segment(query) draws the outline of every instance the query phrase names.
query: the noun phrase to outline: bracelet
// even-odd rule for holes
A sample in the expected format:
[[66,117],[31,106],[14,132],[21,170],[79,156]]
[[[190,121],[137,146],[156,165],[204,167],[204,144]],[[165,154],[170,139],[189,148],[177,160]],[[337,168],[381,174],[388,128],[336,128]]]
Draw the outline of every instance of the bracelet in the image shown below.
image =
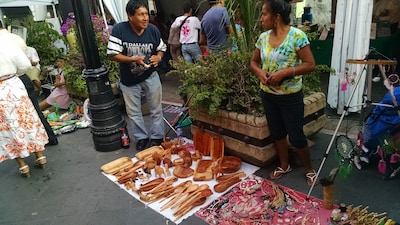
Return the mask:
[[293,77],[297,74],[296,73],[295,67],[291,67],[293,68],[293,73],[292,77]]

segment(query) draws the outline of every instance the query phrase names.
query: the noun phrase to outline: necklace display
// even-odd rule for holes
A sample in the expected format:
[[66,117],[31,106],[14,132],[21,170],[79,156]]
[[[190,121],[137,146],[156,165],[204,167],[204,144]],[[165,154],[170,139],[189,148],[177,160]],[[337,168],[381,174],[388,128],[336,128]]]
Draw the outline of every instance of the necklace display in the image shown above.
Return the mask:
[[368,224],[379,224],[385,219],[381,218],[387,213],[375,213],[367,211],[368,207],[361,208],[361,206],[354,207],[351,205],[347,206],[343,203],[331,210],[323,208],[323,200],[312,197],[306,200],[306,195],[299,192],[254,175],[250,175],[229,191],[219,198],[215,200],[207,206],[200,209],[195,215],[201,218],[210,224],[241,224],[245,225],[252,224],[289,225],[321,225]]
[[[320,224],[320,219],[319,213],[322,205],[322,201],[317,199],[313,199],[306,201],[305,196],[293,190],[286,188],[254,175],[251,175],[236,186],[220,198],[216,200],[206,207],[200,210],[197,214],[211,224],[227,224],[231,223],[250,224],[278,224],[282,225],[297,224]],[[330,214],[326,213],[328,219]]]

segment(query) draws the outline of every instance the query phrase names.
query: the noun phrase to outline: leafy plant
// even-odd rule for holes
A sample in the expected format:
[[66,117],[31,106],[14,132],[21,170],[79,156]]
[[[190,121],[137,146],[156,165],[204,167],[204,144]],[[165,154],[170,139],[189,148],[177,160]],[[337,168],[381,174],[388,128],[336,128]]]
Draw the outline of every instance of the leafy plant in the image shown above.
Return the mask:
[[[235,30],[235,36],[231,38],[229,43],[231,44],[225,54],[205,54],[203,61],[199,61],[194,64],[189,63],[182,59],[170,63],[176,69],[169,73],[177,73],[182,83],[179,89],[181,95],[186,95],[191,96],[190,106],[204,110],[210,115],[215,115],[219,109],[222,109],[239,113],[260,116],[264,114],[259,93],[259,80],[248,68],[249,63],[254,49],[255,43],[261,32],[259,25],[261,2],[257,0],[226,0],[225,3],[233,23],[240,23],[244,28],[240,33]],[[319,75],[321,72],[332,71],[327,65],[318,65],[314,72],[303,76],[303,83],[305,95],[307,95],[321,90]]]
[[[68,17],[65,23],[61,28],[62,33],[66,36],[69,42],[69,48],[67,54],[67,62],[64,69],[64,74],[66,82],[66,86],[69,92],[73,94],[86,97],[88,94],[86,85],[86,81],[82,75],[83,70],[85,67],[84,58],[82,52],[81,46],[76,38],[77,30],[76,24],[73,13],[69,13]],[[91,15],[91,18],[96,39],[101,62],[103,62],[105,67],[108,71],[108,78],[112,83],[117,81],[119,78],[119,66],[117,62],[109,60],[107,58],[106,52],[109,35],[109,31],[105,27],[104,21],[100,15]]]
[[305,96],[310,95],[313,93],[322,91],[321,88],[320,76],[322,75],[326,75],[331,73],[335,73],[335,70],[328,66],[329,65],[321,64],[317,64],[314,71],[307,74],[303,75],[303,92]]
[[34,21],[33,17],[34,16],[30,15],[24,18],[16,20],[8,20],[7,24],[23,26],[27,28],[27,38],[26,42],[28,46],[34,47],[36,49],[40,59],[40,64],[43,66],[53,65],[55,60],[58,55],[63,54],[63,49],[56,47],[54,43],[61,40],[64,40],[63,36],[53,29],[55,27],[51,23],[44,21]]
[[195,64],[189,63],[182,58],[177,61],[172,63],[176,70],[172,72],[179,74],[182,85],[179,90],[182,95],[191,95],[190,105],[206,110],[211,115],[215,115],[218,109],[223,109],[248,114],[258,114],[262,112],[261,101],[259,95],[258,78],[251,73],[248,68],[249,61],[251,56],[251,52],[235,51],[237,52],[230,52],[226,55],[216,54],[209,54],[205,60],[200,61]]
[[254,49],[254,44],[260,33],[261,32],[259,19],[261,15],[260,8],[261,10],[261,1],[251,0],[226,0],[225,3],[227,9],[230,15],[231,23],[233,25],[239,25],[243,28],[238,33],[238,29],[234,29],[234,38],[240,50],[251,51]]

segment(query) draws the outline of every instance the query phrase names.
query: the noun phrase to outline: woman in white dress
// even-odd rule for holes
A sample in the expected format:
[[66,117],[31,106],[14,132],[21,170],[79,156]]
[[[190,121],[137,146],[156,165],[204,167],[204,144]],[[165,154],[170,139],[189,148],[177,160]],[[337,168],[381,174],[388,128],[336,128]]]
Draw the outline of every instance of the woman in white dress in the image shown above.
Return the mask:
[[31,101],[28,96],[25,86],[16,74],[22,74],[32,66],[25,53],[16,45],[2,42],[0,45],[0,141],[0,162],[10,159],[15,159],[19,165],[19,172],[26,177],[30,177],[29,166],[25,163],[24,158],[28,157],[30,153],[34,153],[36,157],[35,165],[45,168],[46,162],[46,158],[42,153],[48,140],[46,132]]

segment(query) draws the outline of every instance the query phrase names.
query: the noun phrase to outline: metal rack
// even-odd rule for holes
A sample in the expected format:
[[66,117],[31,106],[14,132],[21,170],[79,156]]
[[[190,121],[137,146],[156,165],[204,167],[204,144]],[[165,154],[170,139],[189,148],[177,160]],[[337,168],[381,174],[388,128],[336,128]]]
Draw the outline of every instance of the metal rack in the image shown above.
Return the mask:
[[[359,85],[364,69],[368,70],[367,71],[366,84],[364,91],[364,94],[369,100],[371,96],[372,76],[373,67],[378,66],[382,77],[386,82],[388,79],[384,70],[383,66],[390,65],[392,66],[397,64],[397,61],[389,60],[381,60],[371,59],[367,60],[361,59],[348,59],[345,63],[354,64],[360,64],[364,65],[364,68],[360,73],[358,73],[355,79],[355,87]],[[350,107],[350,105],[357,88],[353,88],[343,112],[342,113],[338,123],[330,141],[323,158],[316,175],[318,177],[326,160],[331,148],[333,144],[345,115],[347,115],[348,110]],[[389,92],[392,98],[394,107],[398,106],[397,102],[393,93],[388,86],[385,85]],[[311,186],[307,195],[307,199],[308,199],[315,185],[315,181],[312,186]],[[400,116],[400,112],[399,108],[397,108],[399,116]],[[392,83],[391,85],[392,89],[393,87]]]

